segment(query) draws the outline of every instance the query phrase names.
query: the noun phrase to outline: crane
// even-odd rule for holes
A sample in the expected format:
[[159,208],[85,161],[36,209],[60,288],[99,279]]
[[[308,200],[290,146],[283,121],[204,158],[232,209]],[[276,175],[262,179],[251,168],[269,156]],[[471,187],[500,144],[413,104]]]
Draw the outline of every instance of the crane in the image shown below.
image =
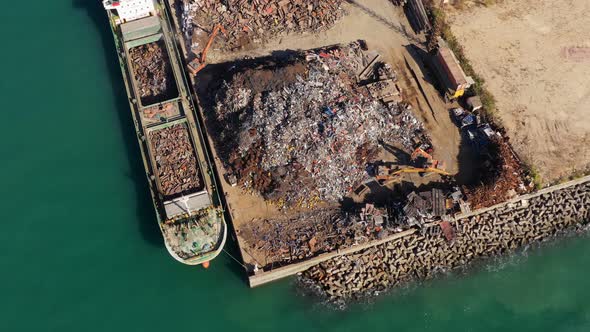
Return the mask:
[[[221,24],[217,24],[214,28],[206,45],[201,54],[200,58],[194,60],[189,63],[188,67],[190,72],[195,75],[200,71],[206,66],[206,60],[208,51],[220,30],[224,35],[228,35],[225,29]],[[197,65],[198,62],[198,67]]]

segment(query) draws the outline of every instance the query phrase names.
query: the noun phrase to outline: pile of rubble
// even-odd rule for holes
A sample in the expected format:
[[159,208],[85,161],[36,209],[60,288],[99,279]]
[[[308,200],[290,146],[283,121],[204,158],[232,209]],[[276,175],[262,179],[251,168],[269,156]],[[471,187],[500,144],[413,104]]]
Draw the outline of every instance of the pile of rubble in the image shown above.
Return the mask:
[[130,49],[129,54],[133,68],[133,72],[137,83],[141,102],[142,105],[149,105],[176,97],[178,93],[173,74],[169,58],[163,40],[157,42],[141,45]]
[[315,289],[332,300],[356,298],[374,294],[411,281],[428,279],[454,268],[463,267],[479,258],[495,256],[508,253],[533,243],[545,240],[572,230],[584,232],[589,229],[588,223],[590,216],[590,182],[543,194],[520,202],[506,205],[456,222],[456,237],[451,241],[445,236],[443,227],[436,226],[358,253],[339,257],[313,267],[304,273],[302,277],[304,285],[315,285]]
[[461,128],[463,137],[470,143],[473,150],[479,155],[476,170],[477,178],[474,185],[463,187],[472,208],[476,209],[491,206],[505,201],[517,195],[526,193],[533,189],[530,184],[524,185],[525,171],[520,161],[512,149],[507,138],[498,131],[494,129],[493,125],[482,120],[481,112],[482,108],[481,99],[476,96],[467,98],[467,104],[471,107],[471,112],[459,107],[451,110],[451,114],[457,126]]
[[181,6],[182,20],[182,29],[192,51],[202,50],[206,39],[216,24],[221,24],[227,32],[222,48],[227,49],[235,49],[246,45],[252,42],[262,42],[282,33],[316,31],[330,27],[344,14],[341,5],[344,0],[228,0],[224,1],[214,0],[183,0]]
[[315,256],[319,254],[364,243],[384,235],[385,230],[375,225],[383,223],[383,219],[387,217],[380,211],[372,207],[370,211],[364,209],[358,214],[351,214],[342,212],[338,209],[328,208],[317,209],[312,212],[303,212],[292,218],[256,220],[242,228],[239,234],[245,241],[250,249],[262,253],[265,257],[265,261],[260,263],[266,267],[271,264],[275,267],[278,265],[291,263]]
[[397,102],[385,102],[381,99],[371,96],[370,81],[364,80],[363,85],[359,85],[359,73],[373,80],[377,75],[366,75],[366,67],[374,68],[375,72],[384,73],[383,64],[371,62],[375,57],[368,56],[361,48],[360,43],[356,42],[349,45],[307,52],[288,65],[264,71],[249,69],[236,74],[220,88],[216,95],[215,117],[219,130],[216,139],[228,172],[245,188],[261,193],[265,199],[277,202],[287,206],[304,205],[314,200],[338,201],[368,177],[366,170],[367,164],[372,163],[377,155],[380,140],[410,152],[419,144],[431,144],[422,124],[408,108]]
[[447,201],[445,193],[440,189],[431,189],[433,190],[418,192],[412,192],[406,197],[406,201],[402,204],[402,202],[394,202],[392,205],[392,220],[394,224],[406,227],[422,227],[426,224],[447,215]]
[[184,123],[149,132],[149,140],[152,146],[156,163],[158,176],[161,188],[162,194],[166,196],[171,196],[182,193],[191,192],[197,190],[201,187],[200,175],[197,166],[197,161],[195,156],[195,152],[191,143],[187,127]]
[[498,137],[492,141],[489,148],[490,150],[489,159],[481,165],[479,172],[482,176],[480,185],[472,186],[467,186],[463,188],[472,209],[477,209],[491,206],[505,201],[512,198],[518,194],[523,194],[529,192],[532,188],[532,184],[526,185],[524,181],[524,169],[509,144],[504,138]]

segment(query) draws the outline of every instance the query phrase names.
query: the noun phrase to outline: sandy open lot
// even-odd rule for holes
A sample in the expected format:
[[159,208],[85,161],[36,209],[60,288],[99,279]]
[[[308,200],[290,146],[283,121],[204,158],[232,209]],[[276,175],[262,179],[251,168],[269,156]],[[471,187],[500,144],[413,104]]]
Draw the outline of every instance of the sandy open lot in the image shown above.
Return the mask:
[[491,92],[495,95],[499,111],[517,152],[538,167],[545,182],[549,182],[576,170],[585,169],[590,163],[590,116],[590,4],[589,0],[504,0],[500,4],[489,7],[475,7],[452,15],[452,29],[461,41],[469,58],[478,72],[484,77]]

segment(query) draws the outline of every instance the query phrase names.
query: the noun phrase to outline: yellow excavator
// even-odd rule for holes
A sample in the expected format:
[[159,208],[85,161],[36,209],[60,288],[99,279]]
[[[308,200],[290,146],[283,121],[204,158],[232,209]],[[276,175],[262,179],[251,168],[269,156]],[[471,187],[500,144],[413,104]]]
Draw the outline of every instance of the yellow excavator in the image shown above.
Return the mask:
[[391,170],[388,174],[382,174],[374,176],[378,180],[387,180],[395,178],[404,173],[434,173],[447,176],[450,176],[451,174],[443,170],[436,168],[425,168],[409,167],[405,167],[400,169],[395,170]]
[[435,159],[428,153],[421,148],[417,148],[411,155],[411,159],[414,163],[418,163],[418,158],[423,158],[424,160],[418,167],[410,166],[394,169],[387,167],[379,169],[381,166],[377,169],[375,177],[376,180],[383,185],[399,180],[400,176],[405,173],[436,174],[451,176],[451,174],[445,170],[444,163]]

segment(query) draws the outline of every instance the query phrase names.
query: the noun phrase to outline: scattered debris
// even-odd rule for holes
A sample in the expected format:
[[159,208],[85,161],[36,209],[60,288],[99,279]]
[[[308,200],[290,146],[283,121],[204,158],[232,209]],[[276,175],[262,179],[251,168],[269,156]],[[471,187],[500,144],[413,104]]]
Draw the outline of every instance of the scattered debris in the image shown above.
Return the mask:
[[225,41],[220,41],[221,49],[237,49],[253,42],[261,43],[274,36],[290,32],[315,32],[332,26],[344,13],[341,7],[343,0],[254,0],[250,1],[236,0],[219,1],[215,0],[184,0],[182,5],[182,29],[191,49],[196,53],[204,47],[203,39],[211,32],[216,24],[220,24],[228,31]]
[[318,208],[311,211],[299,213],[295,216],[271,219],[255,220],[240,229],[240,235],[252,250],[262,253],[265,258],[265,262],[259,262],[266,269],[292,263],[324,253],[365,243],[382,237],[390,233],[385,227],[388,222],[388,214],[386,210],[377,208],[370,203],[358,211],[353,213],[342,212],[339,208]]

